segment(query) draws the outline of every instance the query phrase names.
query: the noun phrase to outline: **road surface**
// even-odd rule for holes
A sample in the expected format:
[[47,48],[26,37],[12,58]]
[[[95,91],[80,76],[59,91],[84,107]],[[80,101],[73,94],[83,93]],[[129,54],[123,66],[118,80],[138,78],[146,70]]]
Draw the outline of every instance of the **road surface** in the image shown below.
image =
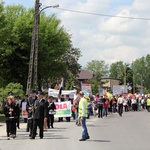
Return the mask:
[[17,135],[16,139],[7,140],[5,126],[6,125],[0,122],[0,150],[150,150],[150,114],[146,110],[135,112],[124,112],[122,118],[116,113],[103,118],[103,119],[92,116],[91,118],[87,120],[87,125],[90,137],[90,139],[86,141],[78,141],[81,137],[81,132],[82,128],[76,126],[74,121],[68,122],[54,122],[54,129],[48,129],[48,131],[43,133],[45,138],[41,139],[37,136],[35,140],[29,139],[29,134],[26,130],[26,124],[21,122],[21,126],[20,124],[21,129],[17,130]]

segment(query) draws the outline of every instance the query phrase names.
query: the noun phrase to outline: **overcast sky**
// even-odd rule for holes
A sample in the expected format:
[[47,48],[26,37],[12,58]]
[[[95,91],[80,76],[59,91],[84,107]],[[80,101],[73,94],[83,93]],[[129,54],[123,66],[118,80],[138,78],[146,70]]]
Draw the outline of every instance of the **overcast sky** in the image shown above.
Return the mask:
[[[117,61],[122,61],[126,63],[130,63],[136,59],[140,58],[150,53],[150,20],[126,19],[113,17],[109,17],[98,15],[91,15],[93,14],[97,14],[118,16],[140,18],[150,18],[150,0],[40,0],[43,6],[43,7],[51,5],[59,4],[59,9],[53,9],[53,8],[45,10],[46,14],[56,13],[57,17],[62,21],[61,23],[65,28],[72,36],[73,47],[81,49],[82,56],[78,62],[85,68],[86,64],[92,60],[105,60],[106,64],[110,64]],[[5,4],[21,4],[27,7],[34,7],[35,0],[5,0]],[[80,13],[63,10],[60,9],[73,10],[83,12],[88,12],[89,14]]]

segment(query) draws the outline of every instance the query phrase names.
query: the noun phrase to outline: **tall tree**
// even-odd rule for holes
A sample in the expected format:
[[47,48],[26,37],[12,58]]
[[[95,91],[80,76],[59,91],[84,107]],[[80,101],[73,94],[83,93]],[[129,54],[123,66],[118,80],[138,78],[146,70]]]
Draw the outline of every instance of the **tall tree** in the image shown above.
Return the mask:
[[100,60],[101,61],[96,60],[92,60],[92,61],[87,63],[87,65],[85,69],[91,70],[92,71],[94,75],[92,79],[88,81],[92,84],[92,93],[94,94],[98,93],[98,90],[101,85],[102,85],[101,78],[104,76],[108,76],[108,65],[104,62],[106,61]]
[[123,82],[124,74],[124,65],[123,61],[118,61],[116,62],[111,64],[110,67],[110,71],[109,69],[110,73],[110,77],[117,78],[117,79],[121,79]]
[[133,74],[134,76],[135,86],[138,85],[142,86],[147,90],[145,91],[150,91],[150,83],[149,85],[150,79],[150,56],[149,53],[146,57],[142,57],[138,59],[137,59],[133,62],[132,63]]
[[103,76],[107,76],[108,74],[108,65],[104,62],[106,61],[100,60],[101,61],[95,60],[90,61],[92,62],[88,62],[86,67],[84,68],[92,71],[94,71],[92,72],[96,75],[100,75],[102,77]]
[[[33,24],[33,19],[34,9],[26,9],[22,6],[19,5],[15,6],[5,6],[1,4],[2,8],[4,7],[4,9],[0,10],[4,16],[4,21],[0,23],[1,28],[0,29],[0,34],[3,28],[5,30],[5,34],[1,34],[3,41],[3,45],[0,47],[2,55],[0,55],[0,59],[1,63],[0,68],[0,79],[4,78],[3,86],[4,86],[11,82],[18,82],[22,84],[25,90],[27,80],[30,54],[31,44],[31,39]],[[62,76],[63,72],[67,72],[65,68],[70,69],[71,72],[74,73],[80,68],[80,66],[77,61],[80,56],[80,52],[79,49],[73,48],[71,40],[71,35],[66,32],[65,28],[61,25],[61,21],[53,14],[47,17],[43,12],[41,16],[39,28],[39,48],[38,71],[38,81],[40,85],[43,80],[47,82],[50,77],[58,76]],[[69,52],[71,56],[72,63],[68,64],[73,67],[65,67],[66,63],[61,59],[66,55],[68,55]],[[71,53],[74,52],[74,54]],[[76,69],[73,68],[76,67]],[[1,20],[1,15],[0,18]]]

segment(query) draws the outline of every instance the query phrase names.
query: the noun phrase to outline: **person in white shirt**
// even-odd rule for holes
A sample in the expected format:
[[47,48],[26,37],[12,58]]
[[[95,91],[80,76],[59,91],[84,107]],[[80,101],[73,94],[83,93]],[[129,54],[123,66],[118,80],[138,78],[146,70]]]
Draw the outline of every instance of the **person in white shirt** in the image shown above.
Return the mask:
[[124,99],[121,94],[118,99],[118,112],[121,117],[123,112],[123,107]]

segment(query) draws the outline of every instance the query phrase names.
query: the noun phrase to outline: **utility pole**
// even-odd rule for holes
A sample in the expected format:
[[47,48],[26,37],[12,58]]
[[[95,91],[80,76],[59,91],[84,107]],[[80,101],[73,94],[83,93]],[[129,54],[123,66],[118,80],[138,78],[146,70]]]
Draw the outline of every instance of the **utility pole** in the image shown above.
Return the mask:
[[128,92],[127,91],[126,86],[126,64],[125,62],[124,69],[124,93]]
[[37,90],[37,76],[38,60],[38,35],[39,19],[39,12],[40,4],[40,0],[36,0],[35,3],[35,7],[34,20],[34,24],[32,33],[31,48],[30,56],[29,67],[28,76],[27,85],[26,94],[28,94],[31,89],[32,88],[36,90]]
[[28,76],[27,85],[26,94],[28,94],[31,89],[33,89],[37,91],[37,87],[38,73],[37,74],[38,70],[38,37],[39,29],[40,17],[40,13],[44,10],[51,7],[54,8],[55,8],[59,7],[58,3],[57,5],[44,7],[44,8],[40,10],[40,6],[41,6],[40,0],[36,0],[35,2],[35,6],[34,21],[33,29],[32,33],[31,48],[30,56],[29,67]]

